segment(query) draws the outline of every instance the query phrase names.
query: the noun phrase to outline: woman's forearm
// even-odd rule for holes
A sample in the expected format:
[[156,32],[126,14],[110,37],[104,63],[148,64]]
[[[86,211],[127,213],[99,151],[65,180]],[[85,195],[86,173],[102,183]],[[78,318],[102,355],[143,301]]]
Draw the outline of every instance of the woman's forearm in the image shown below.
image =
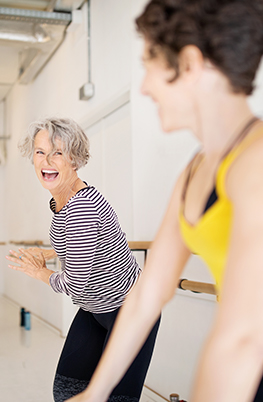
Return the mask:
[[[173,196],[168,211],[149,254],[144,271],[131,293],[127,298],[124,305],[120,311],[112,332],[110,339],[88,387],[83,394],[85,397],[82,402],[102,402],[106,401],[112,390],[121,379],[139,351],[160,314],[163,307],[173,297],[182,271],[190,255],[189,251],[185,246],[181,239],[177,224],[173,224],[176,220],[174,215],[177,215],[176,203]],[[75,398],[76,402],[83,400]]]
[[88,388],[84,391],[85,401],[94,402],[102,402],[106,401],[111,391],[121,379],[139,351],[160,314],[161,306],[144,292],[142,295],[139,282],[127,299],[119,314],[111,336],[98,366]]

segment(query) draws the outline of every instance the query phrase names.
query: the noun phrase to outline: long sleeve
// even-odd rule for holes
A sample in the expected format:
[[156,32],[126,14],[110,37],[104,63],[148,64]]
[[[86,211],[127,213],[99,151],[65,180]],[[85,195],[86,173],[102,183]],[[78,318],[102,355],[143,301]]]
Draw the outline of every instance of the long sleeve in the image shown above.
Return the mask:
[[[85,199],[79,200],[78,198],[78,203],[72,202],[67,209],[65,220],[65,244],[60,245],[61,248],[58,254],[60,259],[62,270],[51,275],[50,280],[50,284],[54,291],[66,294],[70,296],[80,296],[82,293],[89,279],[94,259],[97,246],[98,237],[99,217],[97,211],[89,200]],[[59,241],[56,237],[57,247],[59,247]]]

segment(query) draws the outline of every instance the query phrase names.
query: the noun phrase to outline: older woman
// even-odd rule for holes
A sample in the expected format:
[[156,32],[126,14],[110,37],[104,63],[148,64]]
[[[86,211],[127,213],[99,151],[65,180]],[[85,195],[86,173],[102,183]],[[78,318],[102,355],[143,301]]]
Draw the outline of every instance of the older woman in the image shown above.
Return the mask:
[[[80,308],[71,326],[59,361],[54,382],[54,398],[56,402],[62,402],[86,388],[94,371],[107,342],[117,315],[127,295],[137,280],[141,271],[128,246],[125,235],[122,231],[115,212],[110,205],[95,187],[84,182],[78,177],[77,170],[86,164],[89,158],[89,142],[83,130],[72,120],[52,118],[30,124],[27,136],[20,145],[22,154],[32,159],[39,182],[52,194],[50,205],[53,215],[50,231],[50,239],[53,251],[30,249],[19,249],[20,253],[11,250],[12,256],[5,257],[10,261],[19,265],[8,265],[13,269],[18,270],[51,286],[54,291],[67,294]],[[152,354],[159,323],[158,319],[147,340],[133,363],[123,378],[113,391],[110,398],[111,401],[138,401]],[[45,260],[56,256],[60,259],[61,271],[54,272],[47,268]]]
[[[263,123],[252,114],[247,102],[247,96],[252,93],[255,75],[263,53],[263,0],[151,0],[137,21],[137,27],[145,42],[143,60],[146,71],[141,91],[156,102],[163,130],[167,132],[183,128],[190,128],[201,144],[201,149],[186,168],[179,178],[162,224],[157,235],[141,279],[128,297],[119,317],[102,359],[87,390],[71,400],[75,402],[104,402],[142,344],[162,308],[173,296],[184,266],[192,251],[200,255],[212,271],[219,294],[219,303],[213,327],[201,357],[190,402],[243,402],[263,400],[262,383],[257,392],[263,369],[263,261],[262,257],[263,237],[263,183],[262,179],[263,163]],[[115,361],[115,370],[111,371],[111,363]]]

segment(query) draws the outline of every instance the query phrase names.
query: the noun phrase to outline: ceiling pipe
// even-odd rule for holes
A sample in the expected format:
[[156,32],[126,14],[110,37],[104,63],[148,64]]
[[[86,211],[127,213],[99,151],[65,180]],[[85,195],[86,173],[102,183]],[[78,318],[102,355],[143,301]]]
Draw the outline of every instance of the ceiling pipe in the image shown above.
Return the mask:
[[79,99],[82,100],[87,100],[91,99],[94,95],[94,85],[91,80],[91,47],[90,20],[90,0],[88,0],[87,3],[87,12],[88,10],[87,17],[87,42],[88,70],[88,82],[83,85],[79,90]]
[[50,12],[54,11],[56,2],[56,0],[49,0],[48,4],[46,8],[46,11]]
[[12,137],[8,136],[7,135],[6,113],[6,101],[5,99],[1,102],[3,107],[2,110],[2,124],[1,131],[3,131],[1,136],[0,137],[0,165],[4,165],[6,161],[7,155],[7,140],[8,140]]

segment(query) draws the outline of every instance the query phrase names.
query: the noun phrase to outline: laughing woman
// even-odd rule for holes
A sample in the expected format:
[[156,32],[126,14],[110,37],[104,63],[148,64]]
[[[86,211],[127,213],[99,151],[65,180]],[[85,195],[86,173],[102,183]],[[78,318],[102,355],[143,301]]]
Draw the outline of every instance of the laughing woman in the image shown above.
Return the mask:
[[[115,212],[103,196],[92,186],[82,181],[77,174],[78,169],[86,164],[89,158],[89,142],[83,130],[72,120],[52,118],[30,124],[27,136],[20,145],[23,156],[29,157],[33,162],[37,176],[42,186],[52,194],[50,205],[53,215],[50,231],[51,251],[35,249],[19,249],[20,253],[10,250],[11,256],[6,257],[10,262],[9,268],[21,271],[30,276],[46,283],[56,292],[64,293],[71,297],[73,303],[80,307],[69,331],[57,368],[53,389],[55,402],[62,402],[84,390],[89,382],[107,342],[119,310],[125,298],[139,277],[141,270],[129,248],[125,235],[122,231]],[[121,402],[138,402],[151,357],[159,324],[159,318],[144,345],[126,374],[112,392],[109,400]],[[61,265],[61,271],[55,272],[47,268],[45,261],[55,256],[59,258]]]

